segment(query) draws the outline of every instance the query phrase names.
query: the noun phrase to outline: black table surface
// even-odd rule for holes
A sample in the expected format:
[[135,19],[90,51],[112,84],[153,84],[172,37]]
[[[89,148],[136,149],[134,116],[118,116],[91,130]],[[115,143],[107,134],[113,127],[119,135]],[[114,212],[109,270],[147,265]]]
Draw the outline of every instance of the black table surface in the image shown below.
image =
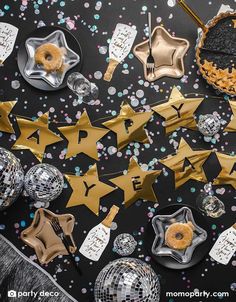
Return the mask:
[[[151,104],[168,97],[173,86],[180,86],[183,93],[203,94],[208,96],[197,110],[196,116],[217,111],[227,123],[232,115],[226,96],[217,94],[201,77],[196,66],[194,50],[197,36],[197,28],[190,18],[177,6],[171,7],[167,5],[168,0],[137,0],[103,1],[100,10],[98,1],[45,1],[30,1],[23,11],[20,1],[0,0],[0,22],[7,22],[19,27],[19,32],[13,53],[0,68],[0,100],[18,100],[12,113],[28,117],[37,116],[38,112],[51,111],[51,117],[66,124],[65,117],[67,113],[72,120],[76,120],[76,115],[86,108],[92,121],[109,114],[113,111],[119,112],[120,103],[126,99],[130,102],[134,109],[144,104]],[[78,248],[89,230],[104,218],[106,210],[114,203],[122,208],[112,229],[110,242],[99,262],[91,262],[77,252],[82,270],[86,272],[86,276],[80,277],[66,261],[67,257],[57,258],[47,265],[43,266],[57,281],[60,285],[79,301],[91,301],[94,282],[100,270],[110,261],[118,257],[112,250],[113,239],[119,234],[125,232],[132,233],[138,242],[138,246],[133,256],[148,262],[160,276],[162,289],[161,302],[185,301],[185,298],[167,298],[166,292],[202,290],[213,292],[228,292],[230,296],[222,301],[235,301],[235,292],[230,289],[232,283],[236,282],[235,275],[236,260],[235,256],[226,267],[210,260],[209,255],[199,264],[188,270],[181,271],[169,270],[152,262],[145,247],[144,237],[147,224],[154,213],[159,213],[153,202],[138,202],[126,209],[122,206],[123,192],[119,190],[102,199],[100,214],[98,218],[84,206],[65,208],[71,191],[68,183],[61,196],[50,204],[50,210],[60,213],[71,213],[76,217],[76,223],[73,234]],[[43,92],[32,87],[20,76],[16,61],[17,49],[26,36],[43,21],[46,26],[55,25],[66,27],[73,21],[75,26],[71,31],[80,42],[84,56],[82,73],[98,85],[100,92],[98,102],[92,105],[76,104],[74,95],[66,88],[56,92]],[[124,63],[117,67],[112,81],[108,83],[98,78],[104,73],[107,66],[106,59],[109,53],[101,54],[101,46],[108,46],[107,40],[111,37],[116,24],[120,22],[137,26],[138,33],[134,43],[139,43],[144,39],[147,22],[147,10],[152,11],[153,27],[162,23],[169,32],[189,40],[190,48],[185,59],[185,77],[181,79],[163,78],[149,85],[144,81],[142,66],[136,58],[131,56],[126,58]],[[162,119],[154,113],[153,121],[146,126],[153,140],[148,149],[142,145],[132,144],[120,152],[123,154],[109,154],[112,146],[116,146],[116,136],[111,133],[100,141],[104,145],[98,165],[101,175],[127,169],[130,156],[136,155],[140,164],[148,164],[154,159],[159,159],[175,151],[174,144],[183,136],[192,148],[215,149],[222,152],[236,152],[236,133],[223,135],[221,131],[219,140],[214,144],[204,142],[198,131],[184,130],[175,131],[175,136],[166,136],[161,125]],[[26,255],[37,261],[34,255],[34,250],[25,246],[19,237],[20,232],[31,223],[35,208],[31,207],[28,198],[20,197],[8,210],[0,213],[0,225],[1,233]],[[154,184],[154,189],[161,207],[177,203],[184,203],[195,207],[198,194],[203,187],[202,183],[190,181],[175,191],[173,174],[169,173],[168,178],[162,174],[159,178],[158,184]],[[226,214],[217,219],[208,218],[211,230],[209,237],[213,244],[219,234],[234,223],[236,207],[235,202],[236,194],[231,186],[218,186],[217,191],[218,196],[226,205]],[[71,160],[60,159],[60,153],[66,146],[66,141],[47,148],[46,152],[48,156],[43,162],[53,164],[64,173],[69,172],[74,173],[78,167],[83,174],[94,161],[87,156],[79,155]],[[194,8],[205,22],[215,16],[222,4],[221,0],[204,1],[188,0],[187,2]],[[30,151],[13,151],[20,159],[25,172],[38,161]],[[16,131],[15,135],[2,133],[0,137],[0,146],[10,149],[19,135],[19,130],[14,117],[11,117]],[[213,179],[221,169],[213,154],[205,166],[209,181]],[[191,301],[218,301],[219,298],[195,298]],[[236,9],[235,1],[226,0],[222,2]],[[14,90],[15,81],[19,81],[20,87]],[[144,97],[138,98],[135,93],[140,94],[144,93]],[[56,127],[52,124],[51,129],[59,133]],[[159,164],[153,164],[155,169],[161,168]],[[108,183],[109,176],[101,179]],[[93,124],[99,127],[100,121]],[[108,93],[116,91],[114,95]]]

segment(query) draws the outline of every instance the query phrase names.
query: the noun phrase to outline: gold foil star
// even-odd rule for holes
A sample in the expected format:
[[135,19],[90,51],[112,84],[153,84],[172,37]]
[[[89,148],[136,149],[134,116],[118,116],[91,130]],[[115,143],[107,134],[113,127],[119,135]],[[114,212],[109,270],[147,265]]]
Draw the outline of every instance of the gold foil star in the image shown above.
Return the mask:
[[11,123],[9,119],[9,115],[13,107],[15,106],[16,102],[17,101],[8,101],[6,102],[0,102],[0,131],[10,133],[14,133],[14,130]]
[[224,130],[224,132],[236,132],[236,102],[234,101],[229,101],[229,102],[233,115],[231,120]]
[[157,199],[152,186],[157,177],[163,171],[157,170],[147,171],[143,171],[136,161],[132,157],[129,164],[129,165],[127,174],[111,179],[109,180],[116,185],[124,191],[124,202],[126,207],[128,207],[132,204],[139,199],[142,199],[150,201],[157,202]]
[[77,249],[74,242],[72,235],[75,220],[74,216],[70,214],[66,214],[58,215],[46,209],[40,208],[35,213],[34,218],[31,225],[21,233],[21,239],[28,245],[34,249],[39,260],[41,264],[45,264],[49,262],[59,255],[69,255],[65,247],[65,246],[60,238],[54,231],[51,224],[52,219],[57,219],[64,233],[70,241],[70,250],[73,254]]
[[149,141],[144,127],[151,117],[153,113],[151,112],[136,112],[131,108],[129,104],[122,102],[121,107],[120,114],[115,118],[103,123],[104,126],[108,128],[112,131],[116,133],[117,139],[118,150],[120,150],[126,146],[132,141],[144,143],[150,142]]
[[205,98],[185,98],[180,92],[177,87],[174,87],[169,98],[168,102],[163,103],[152,108],[155,112],[162,116],[165,120],[166,134],[170,133],[174,131],[179,127],[183,127],[191,129],[197,129],[197,125],[194,117],[194,113]]
[[97,143],[101,138],[109,132],[107,129],[100,128],[92,126],[88,115],[86,111],[84,111],[80,118],[74,126],[66,126],[58,128],[66,138],[68,140],[68,144],[66,158],[67,159],[80,153],[86,154],[92,158],[98,161]]
[[147,40],[135,46],[133,51],[135,55],[139,60],[143,64],[144,76],[147,81],[154,81],[162,77],[166,76],[176,78],[181,78],[184,74],[184,58],[187,51],[189,47],[189,42],[185,39],[180,38],[171,36],[165,28],[161,26],[158,26],[153,29],[151,40],[152,38],[152,54],[154,58],[155,62],[155,68],[153,73],[147,71],[147,60],[149,53],[149,41]]
[[203,169],[203,165],[208,158],[212,151],[205,150],[201,151],[195,151],[188,145],[186,141],[182,138],[177,151],[175,155],[170,155],[159,161],[164,165],[170,169],[175,173],[175,187],[176,189],[185,183],[190,179],[205,182],[207,182],[207,178]]
[[217,152],[216,153],[217,157],[220,163],[222,169],[218,176],[216,178],[213,183],[215,185],[221,185],[228,184],[232,185],[235,190],[236,188],[236,156],[232,156],[225,154]]
[[82,176],[70,175],[65,175],[68,181],[71,186],[73,191],[68,202],[66,207],[70,207],[82,205],[86,205],[94,214],[98,215],[99,211],[100,199],[104,196],[110,193],[116,189],[100,181],[98,177],[97,167],[95,163],[87,172],[87,173]]
[[49,129],[48,118],[49,120],[49,113],[47,112],[34,121],[21,118],[17,118],[18,125],[21,133],[19,137],[16,141],[12,148],[17,150],[28,149],[34,154],[39,161],[42,161],[45,152],[46,146],[62,141],[62,138],[61,138]]

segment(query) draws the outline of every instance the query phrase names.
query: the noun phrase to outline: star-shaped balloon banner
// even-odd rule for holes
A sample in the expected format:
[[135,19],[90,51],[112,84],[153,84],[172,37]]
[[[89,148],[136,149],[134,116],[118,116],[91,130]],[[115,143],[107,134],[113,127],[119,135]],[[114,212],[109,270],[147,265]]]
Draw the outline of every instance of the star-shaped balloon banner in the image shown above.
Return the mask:
[[100,199],[115,190],[116,188],[110,186],[100,181],[98,175],[97,169],[97,165],[95,163],[87,172],[87,173],[82,176],[71,175],[65,174],[65,176],[71,186],[73,191],[67,204],[66,208],[75,206],[84,205],[88,207],[94,214],[98,215],[99,211]]
[[116,117],[103,123],[104,126],[108,128],[112,131],[117,135],[117,140],[118,150],[120,150],[126,146],[131,142],[135,141],[136,142],[147,143],[149,142],[146,131],[145,131],[144,127],[151,117],[153,113],[151,112],[136,112],[130,107],[131,106],[124,101],[121,106],[120,114]]
[[232,156],[218,152],[216,152],[217,157],[221,166],[221,171],[214,181],[213,184],[215,185],[219,185],[230,184],[235,190],[236,188],[236,156]]
[[59,136],[50,130],[49,129],[49,112],[45,112],[47,113],[42,114],[39,118],[33,121],[22,118],[16,118],[21,134],[12,147],[12,149],[22,150],[23,149],[29,149],[36,157],[40,161],[42,161],[47,146],[58,142],[63,140]]
[[125,207],[129,207],[132,204],[139,199],[143,199],[149,201],[158,202],[152,186],[156,179],[162,171],[160,170],[145,171],[141,169],[141,168],[134,158],[131,158],[128,169],[127,174],[126,174],[109,180],[124,191],[124,199]]
[[166,133],[170,133],[174,131],[180,127],[183,127],[194,130],[198,128],[194,117],[194,113],[205,98],[185,98],[178,89],[177,87],[174,87],[172,91],[168,101],[159,105],[152,107],[152,111],[153,110],[165,119],[165,123]]
[[229,102],[233,115],[230,122],[229,123],[224,130],[224,132],[236,132],[236,102],[234,101],[229,101]]
[[58,128],[68,141],[68,145],[67,149],[66,158],[67,159],[80,153],[83,153],[96,160],[98,160],[97,143],[102,137],[106,135],[109,131],[106,129],[92,126],[88,115],[86,111],[84,111],[80,118],[75,125],[71,126],[66,126]]
[[207,178],[203,169],[203,165],[212,152],[208,150],[196,151],[191,148],[183,138],[182,138],[179,145],[178,149],[174,155],[170,155],[159,161],[165,166],[173,171],[175,175],[175,187],[176,189],[185,183],[190,179],[203,182],[207,182]]
[[17,101],[7,101],[5,102],[0,102],[0,131],[10,133],[14,133],[14,130],[11,123],[9,119],[9,115],[14,106],[15,106],[16,102]]

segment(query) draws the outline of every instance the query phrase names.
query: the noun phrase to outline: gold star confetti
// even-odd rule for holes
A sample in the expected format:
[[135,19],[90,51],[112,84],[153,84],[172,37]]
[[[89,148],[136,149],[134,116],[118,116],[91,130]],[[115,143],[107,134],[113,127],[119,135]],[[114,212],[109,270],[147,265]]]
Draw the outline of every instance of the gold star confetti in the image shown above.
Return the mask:
[[213,183],[215,185],[221,185],[228,184],[232,185],[235,190],[236,188],[236,156],[232,156],[225,154],[217,152],[216,153],[217,157],[220,163],[222,169],[218,176],[216,178]]
[[71,186],[73,191],[68,202],[66,207],[70,207],[82,205],[86,205],[94,214],[98,215],[99,211],[100,199],[104,196],[110,193],[116,189],[116,188],[110,186],[100,181],[98,177],[97,167],[95,163],[89,170],[88,170],[86,174],[82,176],[70,175],[65,175],[66,178]]
[[68,144],[66,158],[67,159],[80,153],[83,153],[87,155],[96,160],[98,160],[97,143],[99,140],[109,132],[107,129],[100,128],[92,126],[88,115],[86,111],[84,111],[80,118],[74,126],[66,126],[58,128],[62,133],[68,141]]
[[139,199],[143,199],[149,201],[157,202],[157,199],[152,187],[153,183],[162,171],[161,170],[143,171],[136,161],[132,158],[131,158],[127,174],[111,179],[109,180],[124,191],[124,202],[126,207],[128,207],[132,204]]
[[[35,121],[29,120],[22,118],[17,118],[17,122],[21,133],[19,137],[16,141],[12,148],[17,150],[28,149],[34,154],[39,161],[42,161],[45,152],[46,146],[62,141],[62,138],[61,138],[49,129],[49,125],[48,121],[49,117],[49,112],[46,112],[37,119]],[[34,135],[37,136],[38,137],[34,137]]]
[[9,119],[9,115],[14,106],[15,106],[16,102],[17,101],[8,101],[4,102],[0,102],[0,131],[10,133],[15,133],[11,123]]
[[231,20],[233,21],[234,28],[236,28],[236,19]]
[[175,173],[175,187],[176,189],[185,183],[190,179],[205,182],[207,182],[207,178],[203,169],[203,165],[208,158],[212,151],[207,150],[199,151],[195,151],[188,145],[186,141],[182,138],[179,145],[178,149],[174,155],[170,155],[159,161],[164,165],[170,169]]
[[57,218],[60,225],[65,235],[69,236],[71,241],[70,250],[73,254],[76,250],[76,247],[72,236],[72,232],[74,227],[75,220],[73,215],[67,214],[58,215],[46,209],[40,208],[35,213],[34,218],[31,225],[21,233],[21,239],[28,245],[34,249],[37,256],[41,264],[45,264],[49,262],[59,255],[69,255],[61,239],[57,236],[52,227],[51,223],[52,219]]
[[234,101],[229,101],[229,102],[233,115],[230,122],[229,123],[224,130],[224,132],[236,132],[236,102]]
[[151,117],[153,113],[151,112],[136,112],[130,107],[131,106],[124,101],[121,106],[120,114],[115,118],[103,123],[104,126],[108,128],[112,131],[117,134],[117,140],[118,150],[120,150],[126,146],[131,142],[136,141],[134,142],[148,143],[149,141],[144,127]]
[[205,98],[185,98],[180,92],[177,87],[174,87],[169,98],[168,102],[163,103],[152,108],[155,112],[162,116],[165,120],[165,126],[167,134],[172,132],[176,130],[176,129],[180,127],[184,127],[190,129],[197,129],[197,125],[194,117],[194,113]]

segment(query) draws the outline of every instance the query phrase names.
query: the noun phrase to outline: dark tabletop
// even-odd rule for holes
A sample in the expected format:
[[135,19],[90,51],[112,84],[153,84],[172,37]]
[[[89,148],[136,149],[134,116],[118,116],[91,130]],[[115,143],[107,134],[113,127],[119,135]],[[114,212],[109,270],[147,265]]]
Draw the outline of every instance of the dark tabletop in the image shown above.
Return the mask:
[[[145,104],[151,104],[168,97],[173,85],[181,86],[181,93],[203,94],[208,96],[197,110],[196,115],[218,112],[227,123],[230,119],[231,111],[226,97],[222,95],[215,99],[216,91],[207,85],[198,72],[195,62],[194,50],[197,36],[197,28],[190,18],[177,6],[173,7],[167,6],[167,0],[149,1],[136,0],[102,1],[102,6],[99,10],[99,1],[53,1],[49,0],[29,1],[27,7],[20,4],[25,1],[0,0],[0,22],[8,22],[18,27],[19,32],[13,53],[0,68],[0,100],[18,100],[13,113],[28,117],[34,117],[40,112],[50,111],[53,118],[66,124],[65,116],[68,115],[74,121],[78,112],[86,108],[92,121],[111,113],[112,110],[118,113],[121,102],[127,98],[134,109]],[[119,190],[102,199],[100,217],[96,216],[84,206],[65,208],[71,191],[68,183],[61,196],[50,204],[49,209],[55,212],[74,214],[77,223],[73,232],[76,244],[80,246],[88,231],[103,219],[108,208],[113,204],[120,206],[121,210],[113,225],[110,243],[99,261],[92,263],[77,252],[82,270],[86,271],[86,276],[80,278],[65,261],[66,257],[57,258],[43,268],[54,276],[60,285],[79,301],[88,301],[87,293],[92,291],[95,279],[100,270],[110,261],[118,257],[112,250],[113,239],[119,234],[125,232],[132,233],[138,242],[138,248],[133,256],[148,262],[161,277],[162,295],[161,302],[186,301],[182,298],[170,299],[166,297],[166,291],[191,291],[195,289],[211,291],[226,291],[230,293],[230,298],[224,298],[225,301],[235,302],[235,293],[230,288],[232,283],[236,282],[235,275],[236,260],[235,256],[226,267],[211,261],[207,255],[201,263],[190,269],[183,271],[168,270],[152,262],[146,249],[144,239],[146,227],[154,212],[158,212],[158,207],[154,209],[154,203],[138,201],[127,209],[122,206],[123,192]],[[100,92],[98,102],[92,105],[76,104],[74,95],[66,88],[60,91],[47,93],[33,88],[20,76],[16,61],[17,49],[28,34],[43,23],[48,26],[56,24],[65,28],[72,24],[76,27],[70,30],[80,42],[84,56],[82,74],[98,85]],[[138,31],[135,44],[141,42],[145,36],[147,21],[146,9],[152,12],[153,26],[163,24],[170,33],[189,40],[190,48],[185,59],[185,76],[181,79],[162,78],[153,84],[148,84],[144,81],[142,66],[134,56],[126,57],[124,64],[118,65],[111,83],[104,82],[100,77],[106,70],[108,53],[101,54],[101,46],[107,46],[117,22],[135,25]],[[171,136],[166,136],[163,127],[157,124],[163,120],[155,114],[152,122],[146,126],[154,141],[149,145],[132,144],[118,153],[112,153],[112,146],[116,147],[116,137],[111,132],[100,141],[104,145],[98,164],[100,174],[116,172],[127,169],[130,156],[136,155],[140,164],[149,164],[150,168],[160,169],[161,165],[155,161],[174,152],[175,143],[183,136],[192,148],[214,149],[228,153],[236,150],[236,134],[221,135],[215,144],[205,143],[198,131],[178,130]],[[25,254],[34,258],[34,250],[25,246],[19,238],[20,232],[31,223],[35,208],[31,207],[28,198],[20,197],[7,211],[0,213],[0,228],[3,235]],[[183,203],[195,207],[198,194],[203,187],[202,183],[191,180],[175,191],[173,174],[169,173],[168,177],[161,175],[154,189],[161,207],[177,203]],[[84,174],[95,160],[80,154],[71,160],[60,159],[60,154],[67,145],[65,141],[47,148],[44,162],[55,165],[63,173],[80,171]],[[219,234],[235,222],[235,190],[229,186],[218,186],[217,195],[225,204],[227,214],[217,219],[207,218],[211,229],[209,237],[213,244]],[[206,1],[188,0],[189,4],[196,10],[205,22],[217,14],[222,1],[218,0]],[[27,151],[13,151],[20,160],[25,171],[38,162],[32,153]],[[12,118],[16,135],[0,133],[0,145],[10,150],[19,134],[19,130],[13,116]],[[205,165],[209,182],[221,170],[214,154]],[[224,3],[236,8],[235,1],[225,0]],[[55,125],[50,125],[51,129],[59,133]],[[211,298],[206,301],[214,302],[220,299]],[[102,177],[107,184],[109,177]],[[20,87],[15,89],[18,83],[13,81],[19,81]],[[207,300],[195,298],[198,302]],[[142,90],[145,97],[137,98],[142,94]],[[99,121],[93,124],[100,127]],[[110,90],[116,93],[109,94]]]

